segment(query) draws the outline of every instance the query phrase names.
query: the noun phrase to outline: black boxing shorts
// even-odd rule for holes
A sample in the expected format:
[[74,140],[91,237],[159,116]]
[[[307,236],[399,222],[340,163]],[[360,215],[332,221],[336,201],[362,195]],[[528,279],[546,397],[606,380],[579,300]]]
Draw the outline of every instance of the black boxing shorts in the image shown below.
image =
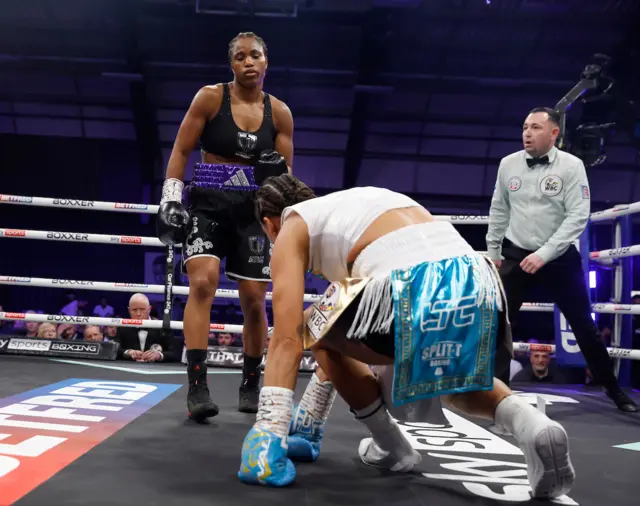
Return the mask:
[[197,184],[197,171],[194,184],[190,185],[188,192],[188,210],[191,218],[187,231],[187,238],[183,247],[183,262],[184,270],[188,271],[187,263],[193,259],[211,257],[221,260],[226,259],[225,273],[228,278],[236,280],[243,279],[270,282],[270,262],[272,246],[255,217],[254,206],[255,185],[249,175],[250,184],[239,188],[208,184]]

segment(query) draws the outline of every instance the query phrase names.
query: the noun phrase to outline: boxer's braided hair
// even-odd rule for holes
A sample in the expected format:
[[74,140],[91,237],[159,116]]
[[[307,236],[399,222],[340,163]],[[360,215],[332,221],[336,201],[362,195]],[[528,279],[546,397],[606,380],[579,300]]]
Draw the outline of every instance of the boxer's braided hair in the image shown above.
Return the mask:
[[263,50],[266,59],[268,52],[267,46],[264,40],[254,32],[241,32],[229,42],[228,53],[229,62],[231,62],[233,58],[233,53],[235,45],[238,40],[242,38],[252,38],[256,40],[261,46]]
[[264,217],[279,217],[285,208],[316,197],[313,191],[308,186],[291,174],[286,173],[275,177],[271,177],[267,178],[256,193],[255,198],[255,213],[258,220],[261,224]]

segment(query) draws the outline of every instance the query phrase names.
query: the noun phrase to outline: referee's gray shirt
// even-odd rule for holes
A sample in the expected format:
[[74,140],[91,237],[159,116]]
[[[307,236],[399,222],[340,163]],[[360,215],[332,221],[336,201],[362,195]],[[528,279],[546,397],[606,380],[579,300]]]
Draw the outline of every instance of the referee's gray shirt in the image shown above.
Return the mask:
[[488,254],[492,260],[501,260],[502,243],[504,236],[518,247],[537,253],[546,264],[563,254],[579,237],[587,225],[590,214],[590,191],[584,163],[575,156],[553,147],[547,155],[551,163],[528,166],[525,158],[533,158],[523,150],[507,156],[501,160],[491,204],[488,232],[486,238]]

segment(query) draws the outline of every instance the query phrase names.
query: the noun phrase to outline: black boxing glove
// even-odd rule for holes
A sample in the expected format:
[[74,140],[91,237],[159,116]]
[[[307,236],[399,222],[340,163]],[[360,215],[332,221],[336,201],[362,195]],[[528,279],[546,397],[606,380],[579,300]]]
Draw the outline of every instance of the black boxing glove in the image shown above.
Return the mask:
[[164,181],[162,192],[162,196],[156,222],[157,236],[164,245],[174,245],[184,243],[187,233],[187,226],[189,222],[189,215],[182,203],[182,191],[184,187],[184,183],[178,179],[170,178]]
[[265,150],[262,151],[258,160],[255,164],[254,175],[255,183],[259,186],[269,177],[273,177],[288,173],[288,167],[285,158],[278,152],[274,150]]

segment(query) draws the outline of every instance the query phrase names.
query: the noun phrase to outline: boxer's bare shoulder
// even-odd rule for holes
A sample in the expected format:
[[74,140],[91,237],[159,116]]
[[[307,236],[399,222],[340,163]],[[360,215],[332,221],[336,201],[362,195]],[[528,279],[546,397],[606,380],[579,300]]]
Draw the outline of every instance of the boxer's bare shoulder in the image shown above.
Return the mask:
[[215,116],[218,112],[222,103],[223,97],[223,85],[220,83],[212,85],[207,85],[200,88],[194,97],[189,110],[195,111],[201,115],[210,119]]
[[271,101],[272,113],[275,127],[278,132],[282,132],[289,135],[293,134],[293,117],[290,109],[287,104],[274,96],[270,95]]

